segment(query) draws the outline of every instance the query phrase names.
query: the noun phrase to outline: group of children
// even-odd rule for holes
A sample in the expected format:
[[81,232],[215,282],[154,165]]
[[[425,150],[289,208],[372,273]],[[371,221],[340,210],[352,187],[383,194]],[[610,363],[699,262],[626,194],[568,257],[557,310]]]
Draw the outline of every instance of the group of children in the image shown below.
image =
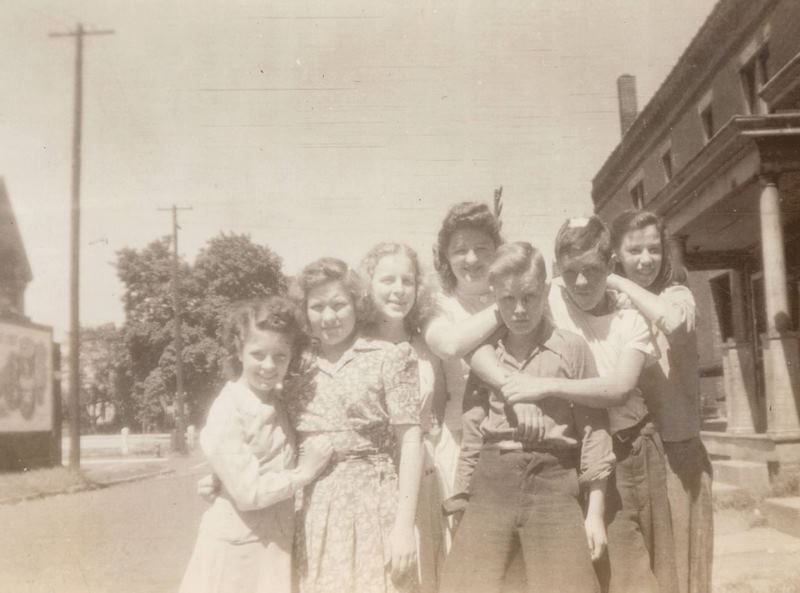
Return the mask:
[[229,592],[339,593],[535,591],[709,593],[712,537],[709,460],[701,442],[693,300],[682,271],[671,267],[666,233],[659,218],[646,211],[625,211],[609,228],[596,217],[567,220],[556,237],[555,262],[559,275],[550,283],[541,251],[526,242],[503,243],[497,218],[484,203],[460,203],[449,209],[433,252],[440,290],[427,288],[416,254],[407,246],[382,242],[367,254],[358,273],[339,260],[324,257],[308,265],[296,279],[293,298],[274,297],[235,306],[225,331],[231,378],[212,405],[199,441],[215,476],[200,487],[213,502],[201,521],[197,542],[181,587],[182,593]]

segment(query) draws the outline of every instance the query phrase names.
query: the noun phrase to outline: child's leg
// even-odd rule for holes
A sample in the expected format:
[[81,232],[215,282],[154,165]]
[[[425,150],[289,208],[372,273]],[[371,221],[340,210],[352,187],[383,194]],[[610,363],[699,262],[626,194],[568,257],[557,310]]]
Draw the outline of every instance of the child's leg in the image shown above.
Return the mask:
[[519,492],[525,465],[521,461],[523,454],[519,452],[502,453],[495,450],[483,450],[473,478],[472,496],[463,519],[456,533],[451,551],[445,562],[440,591],[444,593],[500,593],[506,571],[513,555],[517,548],[515,530],[519,515]]
[[554,591],[572,593],[598,593],[600,589],[593,566],[584,526],[583,515],[578,498],[577,471],[573,468],[565,467],[554,457],[546,453],[533,453],[527,494],[526,513],[519,529],[519,536],[524,561],[529,592]]

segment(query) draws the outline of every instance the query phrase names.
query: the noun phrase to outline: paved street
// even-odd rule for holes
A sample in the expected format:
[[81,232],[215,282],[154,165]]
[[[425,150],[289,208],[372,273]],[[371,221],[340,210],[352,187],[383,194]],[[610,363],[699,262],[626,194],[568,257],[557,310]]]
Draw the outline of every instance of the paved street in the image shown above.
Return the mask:
[[[161,464],[175,473],[101,489],[0,506],[0,522],[3,532],[0,538],[0,593],[172,593],[176,591],[194,542],[197,526],[205,505],[195,494],[196,479],[207,470],[198,451],[186,458],[170,457]],[[716,514],[714,589],[717,593],[760,593],[798,590],[785,587],[797,582],[800,573],[796,563],[800,551],[800,540],[766,527],[754,526],[746,513],[728,510]]]
[[7,593],[160,593],[175,591],[191,551],[200,516],[206,505],[195,494],[195,483],[202,469],[196,467],[203,459],[196,453],[189,458],[172,461],[176,473],[152,479],[123,484],[108,488],[11,505],[0,506],[0,524],[4,528],[0,540],[0,591]]

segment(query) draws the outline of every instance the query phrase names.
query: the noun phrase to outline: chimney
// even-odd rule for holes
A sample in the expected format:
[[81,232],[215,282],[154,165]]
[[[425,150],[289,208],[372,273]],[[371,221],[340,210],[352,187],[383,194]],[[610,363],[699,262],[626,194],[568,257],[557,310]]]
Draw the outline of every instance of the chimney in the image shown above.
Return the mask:
[[625,74],[620,76],[617,80],[620,121],[621,129],[621,135],[624,136],[636,118],[638,113],[636,90],[636,80],[634,75]]

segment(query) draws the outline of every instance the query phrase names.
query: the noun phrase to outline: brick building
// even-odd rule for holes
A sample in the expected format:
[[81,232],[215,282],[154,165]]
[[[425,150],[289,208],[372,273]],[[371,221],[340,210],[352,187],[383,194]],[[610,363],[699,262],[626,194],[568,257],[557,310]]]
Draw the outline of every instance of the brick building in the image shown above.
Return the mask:
[[637,114],[634,79],[624,75],[619,81],[622,139],[593,180],[592,197],[596,212],[608,222],[627,207],[647,208],[665,217],[673,239],[673,252],[691,271],[691,281],[698,289],[700,313],[707,323],[699,335],[706,369],[721,368],[726,422],[724,432],[704,431],[704,441],[713,455],[776,464],[783,462],[800,463],[800,356],[797,332],[800,320],[800,36],[800,3],[796,0],[720,0],[649,103]]

